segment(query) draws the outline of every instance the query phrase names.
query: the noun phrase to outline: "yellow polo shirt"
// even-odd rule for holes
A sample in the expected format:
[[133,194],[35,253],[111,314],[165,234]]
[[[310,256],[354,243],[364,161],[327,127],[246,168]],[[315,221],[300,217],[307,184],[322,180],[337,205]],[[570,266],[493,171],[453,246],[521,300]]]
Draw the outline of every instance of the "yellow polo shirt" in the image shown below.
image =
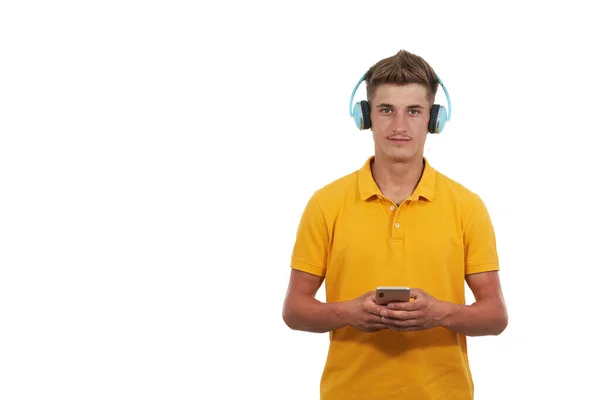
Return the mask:
[[[380,286],[406,286],[422,289],[440,300],[465,304],[465,275],[499,269],[494,230],[486,208],[479,196],[432,168],[426,158],[423,174],[413,194],[398,207],[381,193],[371,174],[371,156],[362,168],[317,190],[310,199],[301,218],[292,255],[291,268],[325,277],[326,302],[337,302],[353,299]],[[329,350],[321,381],[321,400],[422,399],[468,400],[473,398],[473,384],[468,361],[465,336],[440,327],[418,332],[397,332],[390,329],[368,334],[348,326],[331,332]]]

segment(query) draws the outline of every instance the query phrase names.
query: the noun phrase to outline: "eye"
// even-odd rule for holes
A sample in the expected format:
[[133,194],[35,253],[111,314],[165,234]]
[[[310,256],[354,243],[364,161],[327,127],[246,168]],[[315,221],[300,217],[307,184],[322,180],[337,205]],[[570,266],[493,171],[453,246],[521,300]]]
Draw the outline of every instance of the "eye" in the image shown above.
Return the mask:
[[382,113],[387,114],[391,113],[392,111],[391,109],[386,107],[382,107],[381,110]]
[[421,111],[417,109],[411,109],[408,111],[410,115],[417,115],[421,113]]

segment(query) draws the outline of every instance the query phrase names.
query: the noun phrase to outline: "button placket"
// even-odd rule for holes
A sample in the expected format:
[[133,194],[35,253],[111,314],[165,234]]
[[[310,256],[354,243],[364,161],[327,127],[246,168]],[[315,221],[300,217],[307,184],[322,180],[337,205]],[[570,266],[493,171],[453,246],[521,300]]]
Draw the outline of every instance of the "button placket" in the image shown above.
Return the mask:
[[397,240],[401,239],[400,230],[399,231],[400,225],[398,220],[400,209],[401,207],[390,201],[390,203],[388,203],[388,207],[391,226],[391,232],[390,232],[392,240]]
[[[405,201],[398,206],[394,207],[394,211],[392,221],[392,239],[402,241],[403,239],[403,229],[401,229],[403,226],[402,219],[403,213],[404,215],[405,210],[409,203],[409,201]],[[393,205],[389,208],[392,209]]]

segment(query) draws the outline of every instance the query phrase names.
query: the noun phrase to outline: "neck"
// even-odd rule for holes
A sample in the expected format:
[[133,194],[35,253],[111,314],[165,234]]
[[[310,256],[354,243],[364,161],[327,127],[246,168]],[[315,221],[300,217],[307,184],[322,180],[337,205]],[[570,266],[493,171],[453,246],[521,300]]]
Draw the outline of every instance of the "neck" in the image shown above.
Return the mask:
[[422,156],[406,161],[389,161],[376,156],[371,166],[373,178],[382,193],[391,199],[400,202],[413,193],[420,180],[424,167],[424,160]]

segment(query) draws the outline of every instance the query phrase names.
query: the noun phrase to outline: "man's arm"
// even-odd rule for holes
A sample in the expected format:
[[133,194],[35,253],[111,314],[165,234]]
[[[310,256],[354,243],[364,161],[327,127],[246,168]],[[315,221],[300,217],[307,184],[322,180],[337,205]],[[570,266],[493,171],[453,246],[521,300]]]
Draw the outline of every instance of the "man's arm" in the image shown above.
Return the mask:
[[420,289],[411,289],[411,296],[414,300],[410,302],[399,302],[389,303],[387,309],[382,310],[383,323],[389,324],[392,329],[404,332],[422,330],[440,326],[455,332],[471,336],[498,335],[506,328],[508,321],[507,313],[501,289],[498,271],[491,271],[468,275],[466,280],[474,295],[476,301],[470,305],[457,304],[439,300]]
[[465,279],[476,300],[472,305],[445,304],[446,313],[445,317],[441,319],[440,324],[450,330],[470,336],[497,335],[503,332],[508,323],[508,319],[498,272],[498,259],[495,234],[490,216],[484,203],[479,196],[472,196],[469,207],[464,212],[462,223],[465,247]]
[[283,319],[290,329],[319,333],[331,331],[349,325],[363,331],[372,332],[389,327],[381,322],[380,312],[383,308],[375,303],[374,292],[369,292],[353,300],[338,302],[323,303],[316,299],[315,296],[323,281],[323,277],[292,269],[288,288],[283,309]]
[[343,327],[347,324],[344,317],[341,303],[323,303],[316,299],[315,296],[324,279],[323,277],[292,269],[289,284],[284,303],[283,314],[283,318],[286,324],[292,329],[319,333],[326,332]]
[[475,302],[470,305],[462,305],[450,303],[445,303],[445,310],[446,314],[440,321],[440,325],[452,331],[470,336],[497,335],[503,332],[508,323],[508,316],[502,292],[498,271],[492,271],[467,275],[466,280],[475,298]]

